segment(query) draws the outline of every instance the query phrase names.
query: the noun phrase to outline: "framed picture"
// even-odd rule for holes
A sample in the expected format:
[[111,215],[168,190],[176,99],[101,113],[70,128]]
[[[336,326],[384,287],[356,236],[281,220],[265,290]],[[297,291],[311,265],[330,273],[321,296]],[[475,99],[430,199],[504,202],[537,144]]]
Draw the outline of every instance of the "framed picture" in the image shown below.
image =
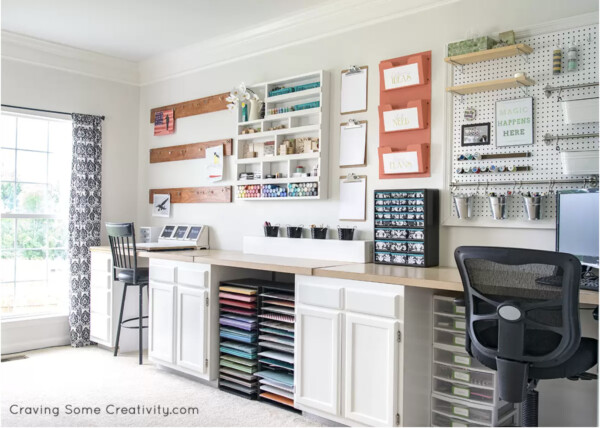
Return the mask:
[[496,102],[496,113],[495,117],[496,127],[496,131],[495,135],[497,147],[502,147],[522,145],[531,145],[534,143],[533,136],[533,97],[527,97],[516,99],[504,100]]
[[461,142],[461,146],[490,145],[490,130],[491,124],[489,123],[469,124],[462,125]]
[[170,217],[170,194],[154,194],[153,203],[153,217]]

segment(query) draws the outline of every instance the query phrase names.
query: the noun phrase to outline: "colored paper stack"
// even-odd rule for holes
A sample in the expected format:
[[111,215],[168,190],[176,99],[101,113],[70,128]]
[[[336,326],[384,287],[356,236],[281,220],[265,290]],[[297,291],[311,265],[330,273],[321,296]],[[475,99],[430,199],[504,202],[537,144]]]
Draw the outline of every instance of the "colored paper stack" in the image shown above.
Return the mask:
[[288,185],[289,189],[289,197],[301,197],[318,196],[318,183],[314,182],[309,182],[305,183],[291,183]]

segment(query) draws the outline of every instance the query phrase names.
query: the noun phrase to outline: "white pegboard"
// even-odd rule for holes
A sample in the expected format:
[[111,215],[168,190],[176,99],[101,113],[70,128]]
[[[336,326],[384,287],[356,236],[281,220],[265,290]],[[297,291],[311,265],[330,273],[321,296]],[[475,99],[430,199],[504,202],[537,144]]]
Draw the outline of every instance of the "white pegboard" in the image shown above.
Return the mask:
[[[527,44],[534,50],[531,54],[493,60],[461,66],[452,66],[453,85],[457,85],[512,77],[517,72],[523,72],[536,83],[531,87],[491,91],[462,96],[454,94],[452,102],[453,109],[452,128],[453,139],[452,152],[452,183],[480,183],[478,194],[473,201],[473,217],[492,219],[486,192],[528,191],[543,192],[549,191],[549,184],[516,186],[512,185],[486,186],[486,182],[542,180],[546,181],[586,177],[562,176],[560,158],[555,141],[547,145],[544,139],[544,134],[561,135],[598,133],[598,123],[564,124],[561,106],[557,101],[558,91],[546,98],[544,86],[563,86],[598,82],[598,25],[593,25],[574,29],[522,38],[517,42]],[[534,111],[534,145],[497,148],[495,144],[495,103],[499,100],[527,97],[533,97]],[[461,147],[461,125],[469,123],[481,123],[490,122],[490,145]],[[483,165],[530,166],[530,171],[506,173],[458,174],[455,169]],[[532,157],[525,158],[461,161],[457,160],[460,154],[479,154],[530,152]],[[589,137],[558,141],[562,150],[598,149],[598,139]],[[509,226],[511,222],[524,220],[525,214],[521,198],[510,197],[507,203],[508,220],[499,222]],[[561,95],[563,100],[598,96],[598,86],[566,90]],[[578,48],[578,66],[575,72],[566,72],[567,49],[572,43]],[[561,47],[563,54],[563,66],[561,75],[552,75],[552,56],[555,45]],[[555,197],[546,197],[543,217],[548,220],[555,218]],[[474,107],[477,113],[474,121],[467,121],[463,118],[466,107]],[[556,184],[553,190],[581,188],[583,184]],[[455,193],[475,193],[477,189],[474,185],[456,188]],[[456,211],[450,205],[451,216],[456,218]]]

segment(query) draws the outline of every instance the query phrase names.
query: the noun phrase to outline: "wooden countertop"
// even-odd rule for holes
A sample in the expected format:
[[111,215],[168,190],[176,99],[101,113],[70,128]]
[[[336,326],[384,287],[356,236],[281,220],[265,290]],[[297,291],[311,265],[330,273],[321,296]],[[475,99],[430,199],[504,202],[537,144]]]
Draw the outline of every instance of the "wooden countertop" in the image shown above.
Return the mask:
[[[265,256],[243,253],[239,251],[209,250],[141,251],[137,252],[139,257],[155,258],[188,262],[203,263],[224,266],[289,273],[294,274],[335,278],[419,287],[441,290],[462,292],[463,288],[458,270],[453,267],[416,268],[410,267],[381,265],[372,263],[366,264],[342,264],[338,261],[332,261],[283,257]],[[580,303],[584,304],[599,305],[599,292],[580,290]],[[99,251],[110,252],[110,246],[92,247],[90,251]]]

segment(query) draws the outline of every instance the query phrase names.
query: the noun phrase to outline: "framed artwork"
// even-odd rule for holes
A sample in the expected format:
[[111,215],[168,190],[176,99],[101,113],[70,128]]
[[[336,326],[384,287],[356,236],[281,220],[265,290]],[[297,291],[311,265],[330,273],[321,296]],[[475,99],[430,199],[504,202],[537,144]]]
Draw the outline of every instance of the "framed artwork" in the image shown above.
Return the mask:
[[160,111],[155,112],[154,129],[154,136],[157,136],[173,134],[175,125],[174,117],[174,113],[173,109]]
[[490,131],[491,125],[488,121],[487,123],[472,124],[468,124],[462,125],[461,140],[461,146],[490,145]]
[[516,99],[504,100],[496,102],[496,113],[495,117],[496,125],[496,147],[502,147],[524,145],[531,145],[534,143],[533,134],[533,97],[527,97]]
[[153,217],[170,217],[170,194],[154,194],[153,201]]

